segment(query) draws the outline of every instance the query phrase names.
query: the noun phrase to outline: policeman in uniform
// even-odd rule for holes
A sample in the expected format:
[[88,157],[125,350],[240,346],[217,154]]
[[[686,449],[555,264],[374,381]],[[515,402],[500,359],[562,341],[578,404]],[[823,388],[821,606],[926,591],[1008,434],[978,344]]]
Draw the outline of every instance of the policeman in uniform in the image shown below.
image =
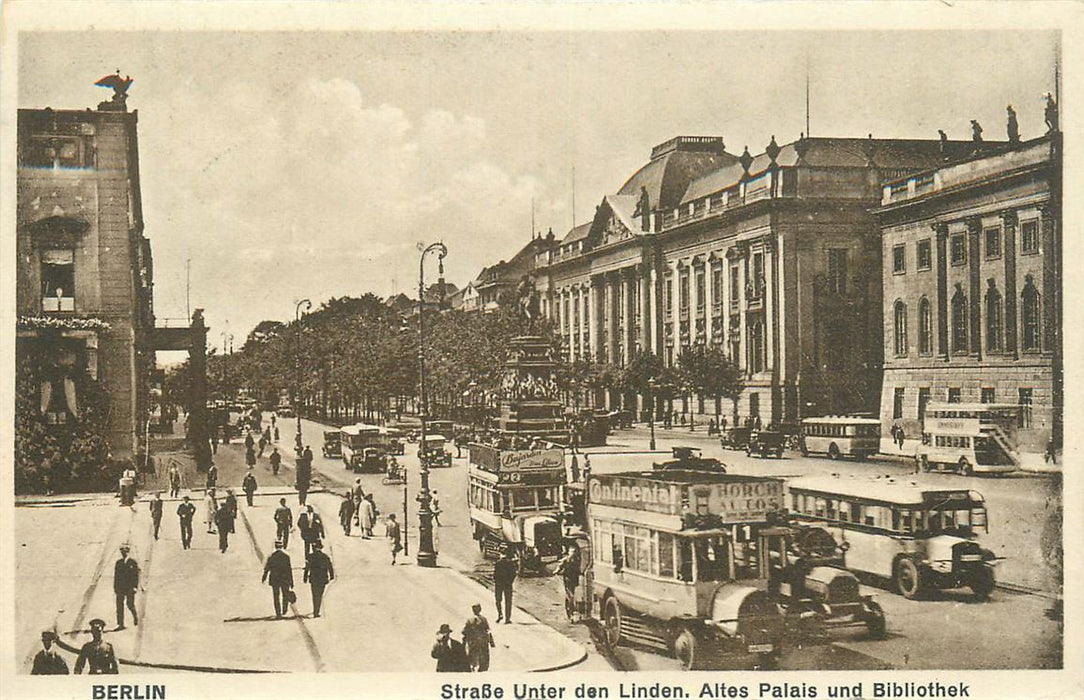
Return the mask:
[[41,640],[44,647],[34,656],[31,675],[69,675],[69,670],[65,661],[56,650],[52,648],[52,644],[57,640],[57,634],[49,629],[41,633]]
[[84,666],[88,666],[88,675],[118,674],[118,665],[112,645],[102,639],[102,635],[106,623],[97,617],[89,622],[93,639],[81,648],[74,670],[75,675],[82,674]]
[[122,545],[120,549],[121,557],[115,564],[114,575],[114,589],[116,601],[116,609],[117,629],[125,629],[124,612],[125,605],[131,613],[133,624],[138,625],[138,619],[134,602],[136,590],[139,586],[140,569],[136,561],[128,557],[130,549],[129,545]]

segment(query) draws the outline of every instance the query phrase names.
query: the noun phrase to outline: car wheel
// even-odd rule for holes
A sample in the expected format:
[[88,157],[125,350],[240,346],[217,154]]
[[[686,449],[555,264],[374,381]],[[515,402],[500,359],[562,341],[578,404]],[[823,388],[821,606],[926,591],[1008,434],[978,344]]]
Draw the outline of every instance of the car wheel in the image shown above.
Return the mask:
[[833,460],[837,460],[841,458],[841,453],[837,445],[834,442],[829,445],[828,454],[829,458]]
[[606,644],[610,649],[614,649],[620,642],[622,638],[622,612],[620,602],[613,596],[609,596],[604,603],[604,640]]
[[974,573],[968,585],[978,600],[987,600],[995,587],[995,578],[993,570],[989,567],[983,567],[982,569]]
[[904,558],[899,560],[896,566],[895,579],[895,586],[898,592],[904,597],[911,600],[919,598],[923,590],[925,583],[921,570],[913,560]]
[[866,623],[868,634],[871,639],[878,640],[884,639],[886,632],[886,619],[882,608],[878,603],[870,601],[868,605],[869,609],[866,614]]
[[702,654],[700,641],[696,634],[685,626],[677,634],[673,643],[674,656],[681,662],[682,670],[696,670],[702,667]]
[[974,472],[973,468],[969,461],[966,457],[961,457],[958,464],[958,469],[960,474],[967,476],[973,476]]

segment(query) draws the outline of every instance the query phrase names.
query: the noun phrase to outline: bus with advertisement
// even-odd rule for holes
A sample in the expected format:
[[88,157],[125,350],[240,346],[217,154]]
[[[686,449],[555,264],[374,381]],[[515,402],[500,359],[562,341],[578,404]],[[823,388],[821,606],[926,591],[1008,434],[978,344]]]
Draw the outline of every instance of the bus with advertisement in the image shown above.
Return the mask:
[[384,455],[390,451],[391,438],[387,431],[380,426],[359,423],[343,426],[340,431],[340,454],[345,466],[356,471],[365,468],[365,449],[372,448]]
[[504,450],[487,445],[472,443],[468,447],[468,503],[472,534],[484,556],[496,556],[503,547],[511,547],[518,555],[523,566],[533,569],[541,569],[544,563],[559,558],[562,552],[562,532],[560,514],[566,477],[564,453],[562,449]]
[[1020,407],[1014,404],[950,403],[929,403],[925,409],[921,444],[916,449],[916,460],[918,468],[924,471],[951,471],[965,475],[1013,472],[1019,464],[1015,443],[1015,434]]
[[828,531],[844,550],[843,564],[848,570],[889,582],[892,588],[908,599],[919,598],[936,589],[969,587],[979,600],[987,598],[995,587],[994,567],[998,558],[978,542],[978,530],[988,531],[987,512],[983,496],[975,490],[926,486],[893,478],[811,476],[788,480],[788,510],[796,520],[817,525]]
[[758,580],[771,567],[758,555],[771,549],[758,541],[772,514],[783,508],[783,481],[778,478],[743,476],[707,471],[670,469],[592,475],[588,484],[587,514],[591,559],[588,575],[592,608],[599,611],[606,644],[612,647],[626,641],[648,646],[675,655],[686,669],[715,667],[770,668],[777,664],[785,632],[785,620],[777,598]]
[[801,426],[800,449],[803,456],[811,454],[824,454],[834,460],[847,456],[860,460],[866,459],[879,451],[880,439],[880,421],[874,418],[851,416],[822,416],[802,419]]

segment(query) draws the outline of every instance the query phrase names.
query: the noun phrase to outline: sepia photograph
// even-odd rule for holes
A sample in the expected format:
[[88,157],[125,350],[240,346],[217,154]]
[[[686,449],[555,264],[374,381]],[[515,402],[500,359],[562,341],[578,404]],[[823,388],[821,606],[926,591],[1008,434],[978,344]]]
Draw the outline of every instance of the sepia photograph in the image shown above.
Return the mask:
[[[32,24],[5,31],[3,211],[6,495],[5,575],[12,613],[5,666],[21,679],[15,697],[160,698],[230,696],[233,681],[271,698],[310,674],[361,674],[351,697],[618,698],[1026,697],[977,693],[957,671],[1065,671],[1079,658],[1067,649],[1062,468],[1072,460],[1073,416],[1066,416],[1063,249],[1063,141],[1066,38],[1057,26],[898,28],[795,26],[728,29],[721,15],[697,27],[619,23],[394,27],[357,18],[342,26],[244,25],[273,3],[241,3],[236,23],[45,28]],[[54,686],[28,676],[118,674],[107,684]],[[328,696],[349,692],[331,675],[321,687]]]

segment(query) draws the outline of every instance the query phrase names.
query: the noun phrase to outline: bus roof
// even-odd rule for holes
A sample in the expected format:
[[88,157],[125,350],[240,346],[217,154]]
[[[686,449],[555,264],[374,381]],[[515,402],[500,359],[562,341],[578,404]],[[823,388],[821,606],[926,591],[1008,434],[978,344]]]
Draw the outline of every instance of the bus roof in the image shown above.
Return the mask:
[[742,483],[775,482],[782,482],[779,477],[770,477],[732,474],[695,470],[667,469],[665,470],[637,471],[592,474],[590,478],[603,481],[613,477],[617,477],[663,484],[687,485],[695,484]]
[[850,416],[822,416],[820,417],[812,417],[803,419],[801,423],[836,424],[861,425],[880,425],[881,421],[877,418],[873,418]]
[[966,494],[969,500],[983,501],[981,494],[962,488],[938,488],[921,486],[914,482],[882,477],[857,477],[811,476],[787,480],[787,486],[790,491],[803,491],[820,493],[830,496],[847,496],[906,506],[921,506],[941,497],[946,498],[953,494]]
[[361,423],[350,425],[342,427],[342,432],[351,435],[358,435],[363,433],[368,434],[379,434],[381,430],[379,426],[372,425]]
[[1021,407],[1017,404],[1001,403],[958,403],[936,402],[929,402],[926,406],[926,410],[945,410],[968,411],[1001,410],[1017,410]]

